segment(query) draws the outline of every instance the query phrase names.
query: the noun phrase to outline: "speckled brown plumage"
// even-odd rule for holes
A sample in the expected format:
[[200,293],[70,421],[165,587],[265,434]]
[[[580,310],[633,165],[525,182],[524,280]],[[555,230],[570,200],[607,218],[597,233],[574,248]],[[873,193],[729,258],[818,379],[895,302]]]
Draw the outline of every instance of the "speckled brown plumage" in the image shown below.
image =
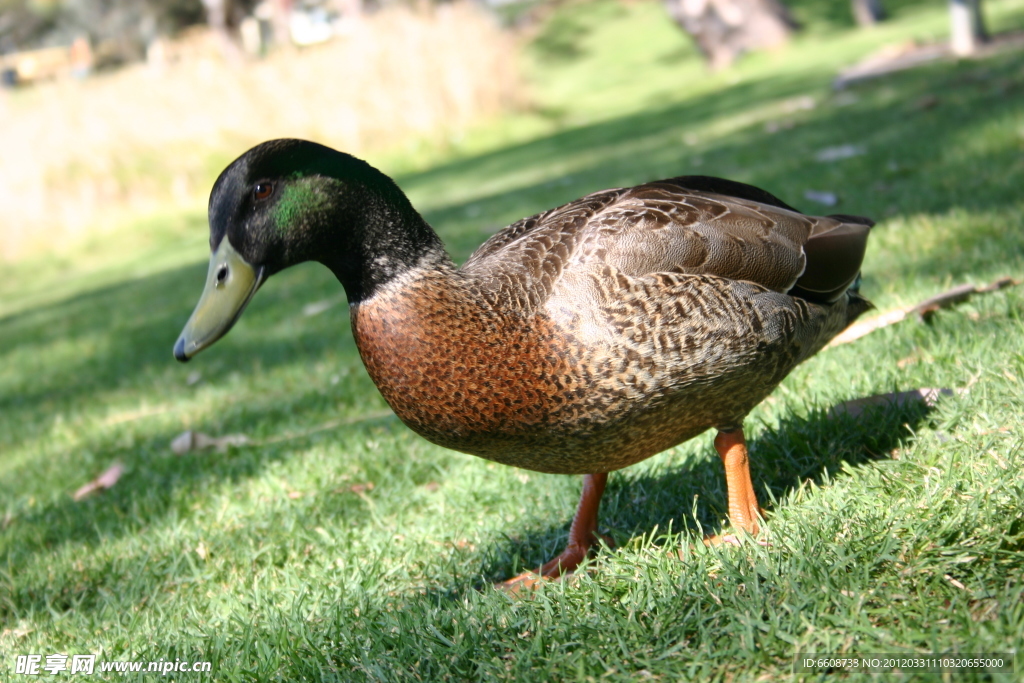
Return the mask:
[[[217,180],[210,199],[211,265],[204,294],[173,350],[182,362],[226,334],[267,276],[305,260],[321,261],[335,273],[349,297],[354,337],[369,374],[397,415],[412,429],[437,444],[510,465],[546,472],[585,474],[583,492],[565,551],[539,569],[544,578],[575,569],[594,543],[600,499],[610,471],[625,467],[713,428],[726,475],[730,519],[736,528],[756,535],[760,511],[750,477],[742,420],[796,365],[813,354],[870,306],[854,288],[871,222],[854,216],[806,217],[763,190],[725,180],[693,175],[597,193],[516,223],[494,235],[457,269],[437,236],[391,179],[358,159],[307,141],[277,140],[257,146],[232,163]],[[525,574],[503,585],[512,589],[533,583],[535,575]],[[727,534],[708,542],[736,540]]]
[[800,362],[817,351],[868,306],[862,298],[845,296],[828,305],[786,295],[804,269],[802,243],[843,223],[834,219],[808,217],[776,206],[685,189],[685,179],[601,192],[509,226],[480,247],[460,270],[441,257],[430,259],[352,308],[353,333],[370,375],[399,418],[434,443],[507,464],[552,473],[606,472],[627,466],[713,428],[732,430]]

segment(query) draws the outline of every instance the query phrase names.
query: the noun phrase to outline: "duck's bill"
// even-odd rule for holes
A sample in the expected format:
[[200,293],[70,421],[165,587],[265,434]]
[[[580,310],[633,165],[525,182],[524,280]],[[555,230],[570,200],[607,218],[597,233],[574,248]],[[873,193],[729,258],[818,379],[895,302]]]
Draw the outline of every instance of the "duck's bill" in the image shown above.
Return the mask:
[[195,309],[174,346],[174,355],[177,360],[186,362],[197,353],[211,345],[227,333],[239,318],[247,305],[264,280],[265,268],[252,266],[233,248],[225,235],[216,251],[212,255],[204,290]]

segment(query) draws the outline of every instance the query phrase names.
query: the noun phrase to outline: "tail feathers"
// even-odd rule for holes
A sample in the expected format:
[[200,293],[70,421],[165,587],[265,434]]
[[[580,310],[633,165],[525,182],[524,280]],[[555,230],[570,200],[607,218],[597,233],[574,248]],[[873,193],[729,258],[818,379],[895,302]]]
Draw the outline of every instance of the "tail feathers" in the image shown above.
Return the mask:
[[873,223],[867,219],[853,216],[829,216],[843,222],[833,228],[811,236],[803,247],[807,265],[789,294],[819,303],[833,303],[857,283],[866,247],[868,234]]

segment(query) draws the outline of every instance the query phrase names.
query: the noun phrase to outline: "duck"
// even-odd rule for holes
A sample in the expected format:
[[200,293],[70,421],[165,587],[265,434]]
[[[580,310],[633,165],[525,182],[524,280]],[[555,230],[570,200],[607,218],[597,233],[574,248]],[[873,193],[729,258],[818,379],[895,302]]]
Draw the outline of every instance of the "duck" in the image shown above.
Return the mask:
[[743,420],[786,376],[872,306],[859,292],[860,273],[872,220],[851,215],[806,216],[768,192],[743,183],[706,176],[682,176],[624,188],[602,190],[516,222],[492,235],[459,268],[448,254],[440,238],[393,180],[363,160],[311,141],[279,138],[254,146],[229,165],[213,184],[208,210],[211,256],[204,291],[172,350],[177,361],[187,361],[228,333],[267,278],[293,265],[315,260],[333,271],[348,297],[352,334],[368,374],[398,419],[432,443],[499,463],[538,472],[583,475],[582,493],[562,552],[533,572],[525,572],[499,585],[514,590],[572,573],[599,545],[598,512],[608,475],[714,429],[714,446],[724,466],[731,533],[708,537],[707,543],[735,543],[758,535],[764,518],[752,483]]

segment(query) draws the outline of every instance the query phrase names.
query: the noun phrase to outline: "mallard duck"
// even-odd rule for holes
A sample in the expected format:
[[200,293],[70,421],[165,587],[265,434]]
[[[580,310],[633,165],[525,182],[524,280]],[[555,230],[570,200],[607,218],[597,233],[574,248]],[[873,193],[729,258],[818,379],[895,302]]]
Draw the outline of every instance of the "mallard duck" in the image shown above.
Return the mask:
[[806,216],[763,190],[737,182],[702,176],[685,176],[596,193],[514,223],[487,240],[460,269],[453,263],[439,238],[391,178],[357,158],[308,141],[284,139],[259,144],[231,163],[215,182],[209,204],[211,259],[204,292],[174,347],[174,357],[185,362],[228,332],[267,277],[297,263],[315,260],[332,269],[348,296],[354,338],[368,373],[399,419],[432,443],[501,463],[542,472],[584,475],[582,494],[565,550],[534,573],[526,573],[505,584],[512,587],[573,571],[595,544],[599,503],[609,474],[710,430],[718,430],[714,444],[725,466],[730,522],[734,528],[756,536],[761,513],[751,481],[742,427],[745,416],[799,363],[808,358],[871,306],[856,290],[871,221],[857,216]]

